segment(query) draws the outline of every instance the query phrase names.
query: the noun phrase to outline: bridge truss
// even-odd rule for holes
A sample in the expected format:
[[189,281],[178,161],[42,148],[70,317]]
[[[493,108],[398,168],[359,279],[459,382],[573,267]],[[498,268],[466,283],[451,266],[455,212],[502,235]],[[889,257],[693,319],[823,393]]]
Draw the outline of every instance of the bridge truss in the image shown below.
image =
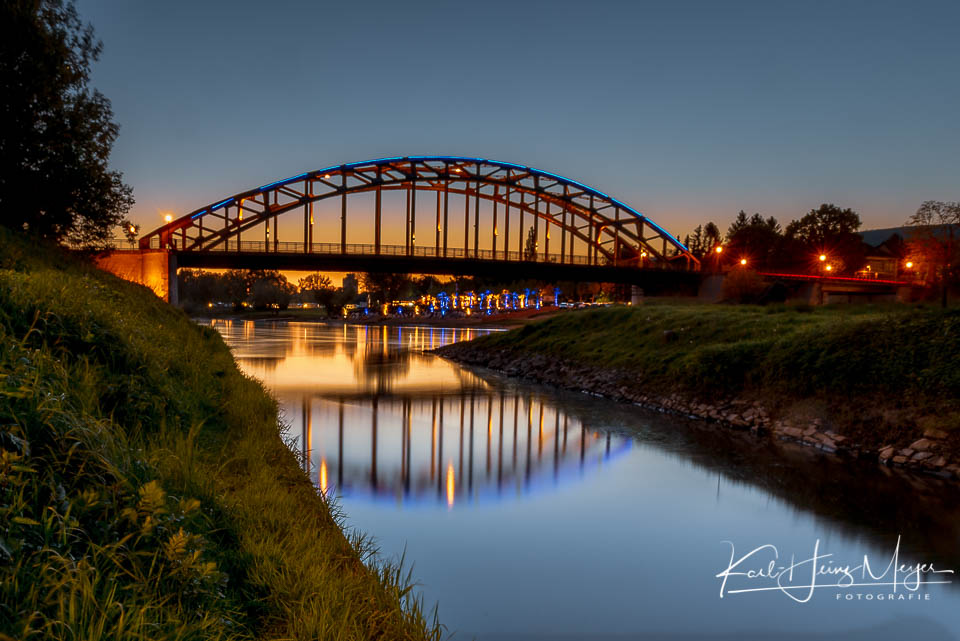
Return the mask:
[[[698,270],[699,262],[683,244],[646,216],[620,201],[577,181],[522,165],[478,158],[447,156],[410,156],[386,158],[333,166],[304,173],[234,195],[180,217],[140,238],[140,248],[167,248],[182,253],[215,252],[243,253],[362,254],[459,259],[550,262],[558,264],[665,269]],[[374,193],[374,243],[348,243],[349,195]],[[383,192],[398,191],[405,194],[405,233],[403,246],[382,244]],[[339,238],[314,238],[314,209],[319,200],[340,200]],[[280,241],[278,227],[279,216],[302,214],[302,239]],[[431,220],[432,244],[417,240],[417,216]],[[451,232],[451,221],[464,225],[456,234]],[[481,225],[481,200],[492,204],[483,208],[484,221]],[[459,196],[452,207],[450,195]]]

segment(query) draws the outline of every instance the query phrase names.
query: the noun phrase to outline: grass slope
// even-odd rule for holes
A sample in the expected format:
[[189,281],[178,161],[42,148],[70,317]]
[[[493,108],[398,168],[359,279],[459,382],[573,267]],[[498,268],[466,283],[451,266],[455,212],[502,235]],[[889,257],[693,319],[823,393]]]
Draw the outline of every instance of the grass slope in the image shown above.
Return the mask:
[[636,386],[657,393],[682,392],[702,399],[741,396],[768,401],[772,406],[811,401],[828,410],[836,425],[871,441],[927,427],[951,430],[960,428],[960,338],[960,311],[900,306],[848,306],[819,308],[780,306],[765,307],[685,304],[650,304],[639,307],[617,307],[569,313],[505,333],[497,333],[474,340],[475,349],[512,350],[519,359],[523,353],[548,354],[570,363],[627,371]]
[[376,562],[366,539],[345,536],[331,507],[314,491],[281,438],[275,403],[258,382],[242,376],[217,332],[197,326],[143,288],[119,280],[49,248],[38,247],[0,227],[0,639],[420,639],[440,637],[437,624],[426,620],[398,569]]

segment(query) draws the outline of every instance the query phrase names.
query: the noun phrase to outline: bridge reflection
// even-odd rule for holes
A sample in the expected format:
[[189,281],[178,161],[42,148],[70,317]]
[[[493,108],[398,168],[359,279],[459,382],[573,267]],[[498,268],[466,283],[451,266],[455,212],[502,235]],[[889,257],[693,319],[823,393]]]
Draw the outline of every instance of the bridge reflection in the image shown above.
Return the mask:
[[493,331],[489,329],[406,326],[395,327],[275,322],[259,323],[219,320],[210,322],[223,334],[244,371],[262,380],[278,399],[311,480],[323,491],[370,499],[454,505],[521,495],[554,485],[596,469],[618,453],[631,448],[629,437],[592,430],[583,414],[571,414],[545,395],[483,376],[427,353],[431,349]]
[[286,415],[289,422],[299,426],[299,445],[305,470],[319,489],[344,495],[411,502],[458,504],[524,494],[599,467],[613,456],[630,448],[630,438],[591,430],[580,418],[570,415],[534,394],[516,396],[502,390],[467,394],[381,395],[328,398],[305,395],[296,416]]

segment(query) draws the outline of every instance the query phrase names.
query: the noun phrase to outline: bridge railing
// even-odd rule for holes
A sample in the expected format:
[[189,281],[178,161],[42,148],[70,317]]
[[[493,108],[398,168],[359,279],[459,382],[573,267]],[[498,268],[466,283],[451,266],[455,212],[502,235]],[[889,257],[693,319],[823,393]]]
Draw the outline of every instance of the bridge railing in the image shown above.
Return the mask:
[[[254,241],[229,239],[215,248],[201,251],[212,253],[259,253],[345,255],[358,255],[407,256],[431,258],[466,259],[512,261],[516,262],[529,261],[586,265],[595,264],[595,260],[591,256],[538,252],[535,257],[525,257],[524,252],[498,249],[465,249],[461,247],[448,247],[445,251],[442,247],[424,246],[380,245],[379,252],[375,244],[369,243],[310,243],[283,241]],[[155,249],[160,248],[159,239],[152,237],[150,246]],[[178,239],[173,238],[170,247],[175,250],[180,249]]]

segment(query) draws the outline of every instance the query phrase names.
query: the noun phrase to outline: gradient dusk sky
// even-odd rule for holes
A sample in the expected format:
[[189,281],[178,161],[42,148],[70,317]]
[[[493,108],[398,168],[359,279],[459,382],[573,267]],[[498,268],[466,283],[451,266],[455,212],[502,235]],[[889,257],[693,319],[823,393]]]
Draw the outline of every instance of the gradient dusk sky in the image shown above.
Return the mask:
[[386,156],[441,154],[485,157],[525,164],[577,179],[627,202],[681,237],[702,221],[715,220],[724,230],[739,209],[775,216],[784,224],[827,201],[859,210],[866,228],[898,226],[926,199],[960,200],[960,2],[522,2],[307,2],[78,0],[80,15],[94,26],[105,47],[93,84],[111,99],[121,131],[111,160],[136,192],[132,218],[147,230],[160,225],[164,211],[177,216],[242,190],[324,166]]

